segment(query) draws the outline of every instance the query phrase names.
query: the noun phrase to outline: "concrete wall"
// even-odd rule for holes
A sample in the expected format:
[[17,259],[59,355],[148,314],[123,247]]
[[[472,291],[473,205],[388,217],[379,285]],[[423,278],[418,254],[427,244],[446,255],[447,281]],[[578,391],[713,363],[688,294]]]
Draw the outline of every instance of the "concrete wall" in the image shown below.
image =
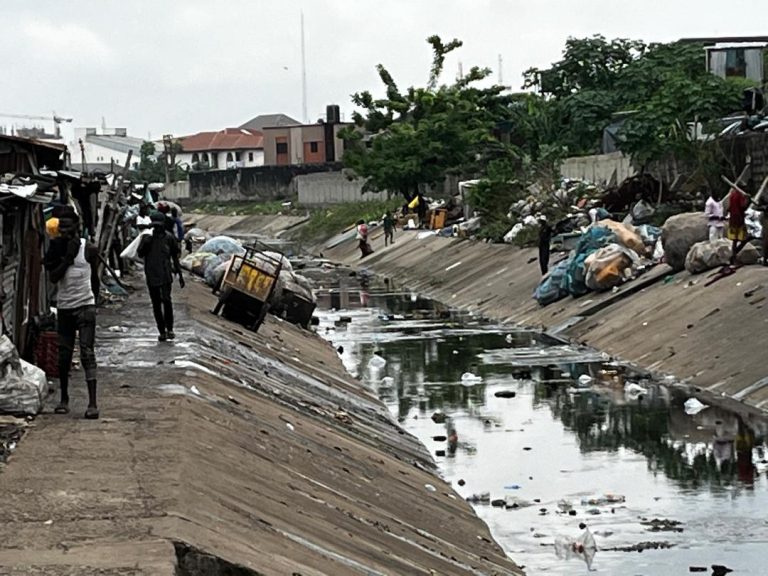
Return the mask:
[[189,181],[179,181],[166,185],[165,189],[161,192],[161,196],[165,199],[176,202],[187,200],[190,198],[190,185]]
[[293,180],[298,176],[323,172],[341,172],[341,164],[312,164],[285,166],[266,166],[225,170],[213,170],[205,172],[190,172],[190,186],[189,199],[194,200],[219,201],[225,202],[250,200],[259,201],[285,200],[296,196],[296,184]]
[[330,173],[320,173],[297,176],[295,180],[298,197],[298,203],[303,206],[317,207],[342,203],[374,201],[386,198],[386,194],[369,192],[363,193],[362,188],[364,183],[363,179],[351,180],[347,179],[342,172],[334,172]]
[[620,184],[625,179],[637,173],[631,162],[630,158],[619,152],[615,153],[567,158],[561,165],[562,177],[587,180],[599,184],[607,184],[616,172],[616,182]]

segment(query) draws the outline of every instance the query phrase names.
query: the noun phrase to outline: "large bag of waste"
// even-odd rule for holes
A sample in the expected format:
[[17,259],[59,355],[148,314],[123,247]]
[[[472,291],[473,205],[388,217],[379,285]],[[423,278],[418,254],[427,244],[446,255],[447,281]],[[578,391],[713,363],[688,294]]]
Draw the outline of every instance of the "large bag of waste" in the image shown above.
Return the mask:
[[567,272],[572,260],[569,258],[554,266],[542,280],[534,292],[534,297],[542,307],[562,299],[569,295],[565,285]]
[[589,289],[596,291],[604,291],[609,290],[621,283],[624,277],[624,271],[632,266],[633,260],[637,258],[637,255],[621,245],[614,243],[598,250],[590,255],[586,260],[586,284]]
[[120,257],[124,259],[135,260],[139,260],[137,252],[139,245],[143,236],[152,233],[152,229],[146,229],[141,231],[135,239],[121,252]]
[[[217,275],[216,270],[223,265],[224,269],[233,256],[225,254],[221,254],[211,258],[209,258],[204,261],[202,267],[202,275],[207,285],[212,287],[217,286],[216,279]],[[222,271],[219,280],[223,274],[223,269]]]
[[293,272],[293,267],[289,259],[284,255],[278,252],[272,251],[265,251],[262,253],[276,260],[281,261],[282,265],[281,269]]
[[43,402],[48,394],[48,384],[45,372],[41,369],[19,358],[16,350],[13,344],[7,336],[1,336],[0,341],[0,413],[34,415],[40,412]]
[[609,229],[616,235],[618,243],[634,251],[639,254],[643,254],[646,249],[642,238],[634,229],[624,224],[608,219],[599,222],[593,226],[605,227]]
[[709,237],[708,224],[707,218],[703,212],[685,213],[670,217],[663,226],[662,233],[662,242],[666,261],[674,270],[679,271],[684,269],[687,255],[692,246],[697,243],[707,241]]
[[241,244],[232,238],[227,236],[217,236],[208,240],[201,246],[200,251],[218,255],[220,254],[224,254],[233,255],[231,254],[243,255],[245,251]]
[[639,235],[646,246],[655,246],[662,233],[662,229],[658,227],[646,224],[645,224],[635,227],[635,232]]
[[231,257],[227,257],[224,261],[219,261],[217,265],[208,267],[205,273],[205,283],[212,288],[218,288],[229,265]]
[[[725,266],[729,264],[732,253],[732,243],[726,239],[719,239],[721,240],[699,242],[693,245],[686,256],[685,265],[685,269],[692,274],[696,274],[704,272],[708,270]],[[759,259],[759,254],[757,249],[751,244],[747,244],[737,256],[737,260],[740,264],[749,265],[757,263]]]
[[205,265],[209,260],[217,258],[219,255],[207,252],[199,251],[188,255],[181,259],[180,264],[182,268],[191,272],[199,276],[204,276]]
[[573,296],[578,297],[587,293],[585,262],[587,257],[597,250],[609,244],[617,242],[616,234],[609,227],[597,226],[592,226],[583,233],[570,258],[563,285],[567,292]]

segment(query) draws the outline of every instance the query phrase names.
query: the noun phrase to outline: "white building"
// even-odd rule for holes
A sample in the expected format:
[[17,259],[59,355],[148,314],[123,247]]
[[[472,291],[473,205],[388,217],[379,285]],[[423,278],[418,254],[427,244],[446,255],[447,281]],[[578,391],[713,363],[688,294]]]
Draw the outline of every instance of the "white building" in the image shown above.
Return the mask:
[[92,170],[97,167],[108,168],[112,163],[123,168],[127,161],[128,155],[132,150],[131,164],[130,168],[137,169],[140,161],[140,150],[144,139],[127,136],[127,128],[108,128],[104,129],[90,128],[75,128],[74,135],[74,141],[70,142],[68,147],[71,155],[71,161],[73,169],[82,169],[82,155],[79,141],[82,141],[87,168]]
[[246,167],[262,166],[264,162],[263,137],[261,131],[239,128],[229,128],[216,132],[201,132],[196,134],[178,138],[184,151],[176,156],[176,161],[183,167],[189,166],[191,170],[222,169],[232,169]]

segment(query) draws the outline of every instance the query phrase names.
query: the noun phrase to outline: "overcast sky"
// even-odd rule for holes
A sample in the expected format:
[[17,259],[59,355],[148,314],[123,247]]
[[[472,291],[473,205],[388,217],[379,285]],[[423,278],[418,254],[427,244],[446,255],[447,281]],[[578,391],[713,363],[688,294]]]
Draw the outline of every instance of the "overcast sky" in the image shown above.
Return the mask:
[[[503,58],[503,81],[517,90],[521,83],[521,72],[531,66],[544,66],[558,59],[567,36],[582,37],[595,34],[663,42],[691,36],[763,34],[764,22],[752,16],[763,3],[758,0],[630,0],[236,0],[68,0],[3,0],[3,31],[0,37],[3,77],[0,93],[0,113],[43,115],[53,112],[74,117],[76,126],[101,126],[102,116],[110,127],[126,127],[134,136],[159,138],[164,132],[177,135],[236,126],[258,114],[283,112],[301,120],[300,11],[305,17],[309,118],[314,122],[328,103],[337,103],[348,116],[351,92],[380,89],[374,65],[384,63],[402,87],[426,82],[431,53],[425,39],[432,34],[464,40],[464,47],[446,63],[446,80],[456,75],[459,59],[467,70],[473,64],[497,69],[498,54]],[[14,122],[0,117],[0,125]]]

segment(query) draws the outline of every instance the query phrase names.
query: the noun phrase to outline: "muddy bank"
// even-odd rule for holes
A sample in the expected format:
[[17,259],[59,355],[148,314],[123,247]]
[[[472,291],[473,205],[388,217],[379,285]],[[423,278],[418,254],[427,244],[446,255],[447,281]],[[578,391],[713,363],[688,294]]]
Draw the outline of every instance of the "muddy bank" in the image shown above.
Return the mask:
[[762,335],[766,325],[764,305],[768,302],[768,268],[754,266],[741,269],[735,274],[706,287],[707,275],[691,276],[686,271],[669,277],[670,268],[660,266],[614,293],[590,294],[579,299],[569,298],[541,309],[531,296],[540,278],[536,251],[462,240],[431,237],[419,238],[419,232],[400,232],[393,246],[385,248],[380,233],[373,235],[374,254],[361,261],[353,241],[330,249],[320,248],[326,258],[373,271],[397,283],[446,303],[493,319],[550,330],[656,372],[670,374],[709,395],[738,401],[749,407],[765,411],[768,407],[768,383],[762,363]]
[[73,414],[65,417],[44,413],[29,427],[1,473],[3,503],[0,509],[0,574],[194,575],[199,574],[519,574],[467,503],[437,476],[433,461],[422,445],[396,424],[380,401],[345,372],[334,349],[314,335],[270,318],[257,336],[207,313],[214,301],[205,287],[191,282],[178,305],[177,342],[158,344],[147,299],[141,292],[122,306],[104,310],[99,317],[98,343],[102,420],[92,422],[80,419],[85,400],[80,371],[73,374]]

